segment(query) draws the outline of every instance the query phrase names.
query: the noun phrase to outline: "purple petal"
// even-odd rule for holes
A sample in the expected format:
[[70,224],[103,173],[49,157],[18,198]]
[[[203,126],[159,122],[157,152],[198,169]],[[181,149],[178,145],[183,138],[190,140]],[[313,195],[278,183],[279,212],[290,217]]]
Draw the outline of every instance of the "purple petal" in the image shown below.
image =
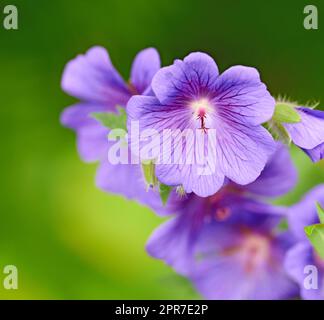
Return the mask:
[[108,136],[108,130],[104,127],[96,120],[91,117],[91,112],[103,112],[107,109],[105,106],[101,105],[85,103],[80,103],[65,109],[61,115],[61,123],[65,126],[75,130],[77,134],[77,143],[78,151],[82,159],[87,162],[93,162],[101,159],[106,156],[108,143],[107,134]]
[[324,206],[324,185],[319,185],[311,190],[310,192],[306,194],[302,200],[297,204],[289,208],[289,212],[288,219],[290,228],[296,237],[301,240],[306,240],[307,238],[304,231],[304,227],[314,224],[319,223],[319,218],[317,214],[316,201],[320,203],[323,208]]
[[294,144],[304,149],[312,149],[318,146],[324,142],[324,112],[322,111],[305,108],[299,107],[301,108],[295,108],[301,117],[301,122],[292,124],[283,124],[290,135],[290,136]]
[[313,162],[317,162],[323,159],[324,157],[324,143],[323,143],[312,149],[302,149],[311,159]]
[[224,180],[224,175],[222,174],[216,169],[216,172],[209,172],[206,168],[202,169],[197,165],[188,165],[180,167],[182,182],[184,188],[187,193],[193,192],[197,195],[201,197],[205,197],[210,196],[214,194],[223,186]]
[[287,147],[281,143],[277,143],[277,147],[276,151],[271,158],[265,167],[258,179],[254,182],[244,187],[244,190],[248,191],[256,195],[271,197],[279,196],[284,194],[288,192],[295,186],[297,182],[298,174],[296,169],[293,163]]
[[101,162],[101,163],[97,171],[96,180],[96,185],[105,192],[113,193],[125,196],[126,198],[135,200],[151,208],[160,214],[160,215],[169,214],[168,207],[163,205],[158,192],[151,189],[147,189],[143,176],[140,165],[128,164],[112,164],[105,160]]
[[[243,196],[232,197],[233,204],[232,205],[235,215],[239,221],[243,221],[248,224],[255,227],[253,228],[259,227],[263,229],[268,229],[278,224],[282,217],[287,216],[288,212],[287,208],[282,206],[276,206],[265,202],[242,195]],[[267,220],[264,215],[269,215]],[[231,198],[229,195],[228,197],[230,200]]]
[[153,232],[148,241],[146,247],[147,252],[154,258],[164,260],[167,264],[171,266],[179,273],[183,275],[188,275],[191,266],[192,252],[190,237],[193,231],[189,224],[191,221],[182,216],[178,216],[164,223]]
[[225,118],[229,118],[233,121],[237,121],[250,124],[251,125],[257,125],[266,122],[272,117],[275,106],[275,101],[267,90],[265,85],[261,82],[259,73],[255,68],[240,66],[235,66],[228,69],[218,77],[214,90],[216,95],[213,100],[215,106],[220,116]]
[[297,244],[292,248],[288,252],[286,256],[284,265],[287,273],[300,287],[300,290],[302,298],[308,300],[324,300],[324,277],[320,269],[318,267],[318,289],[309,289],[305,288],[304,283],[308,273],[305,273],[305,267],[310,266],[316,266],[316,262],[314,260],[314,251],[311,245],[308,241],[302,241]]
[[129,101],[127,105],[128,123],[128,127],[130,130],[131,120],[139,121],[140,130],[149,129],[155,129],[161,131],[164,129],[186,129],[186,121],[189,117],[186,119],[180,111],[179,113],[179,108],[175,108],[165,105],[161,105],[157,98],[152,96],[141,96],[137,95],[132,97]]
[[131,75],[131,82],[134,87],[139,94],[143,93],[150,87],[151,83],[153,77],[160,68],[161,64],[159,55],[156,49],[152,48],[148,48],[139,52],[135,58],[132,66]]
[[201,266],[191,278],[198,291],[205,299],[214,300],[232,300],[249,299],[248,295],[255,286],[255,283],[252,283],[251,279],[245,279],[242,271],[237,261],[227,257],[220,258],[212,264]]
[[152,88],[159,101],[164,104],[172,101],[174,102],[179,98],[186,98],[190,99],[194,98],[198,98],[207,94],[214,84],[218,74],[218,69],[214,60],[207,54],[199,52],[195,52],[188,55],[183,61],[179,60],[176,60],[173,65],[160,69],[153,78],[152,84]]
[[285,238],[273,240],[267,239],[269,247],[264,248],[265,252],[269,257],[260,256],[253,268],[249,270],[246,264],[253,262],[245,256],[246,252],[241,247],[245,242],[245,235],[239,232],[236,226],[221,226],[211,225],[209,232],[205,232],[200,239],[199,247],[196,253],[200,257],[197,261],[197,265],[191,277],[200,293],[208,299],[230,299],[234,300],[249,299],[253,300],[274,299],[285,299],[294,297],[297,291],[296,285],[288,278],[282,265],[282,261],[286,250],[290,244],[285,244]]
[[161,183],[171,186],[177,186],[181,184],[182,183],[181,172],[179,166],[173,165],[163,165],[160,164],[156,165],[156,175]]
[[203,267],[199,269],[192,279],[197,289],[206,299],[221,300],[279,300],[292,298],[297,295],[296,286],[289,279],[283,270],[278,266],[261,271],[259,274],[255,274],[248,276],[244,273],[237,260],[226,257],[219,259],[212,264]]
[[[130,143],[132,147],[133,153],[139,155],[140,150],[143,146],[143,144],[138,142],[136,137],[133,137],[133,128],[132,130],[133,123],[138,121],[140,133],[147,129],[156,129],[160,136],[159,141],[157,146],[160,151],[160,140],[163,128],[176,129],[182,121],[182,115],[175,109],[168,109],[160,104],[156,97],[148,96],[133,96],[129,101],[127,105],[127,113],[128,117],[127,122],[127,126],[130,138]],[[156,168],[161,178],[161,182],[171,185],[177,185],[181,183],[181,175],[177,166],[173,165],[160,165]]]
[[108,107],[113,107],[117,104],[125,105],[130,97],[130,93],[125,83],[113,66],[106,50],[101,47],[93,47],[87,51],[87,53],[83,55],[79,55],[68,63],[65,68],[62,79],[62,88],[69,94],[84,101],[91,102],[103,103]]
[[[187,162],[185,164],[175,165],[178,168],[179,174],[174,173],[174,177],[180,177],[184,190],[188,193],[194,192],[197,196],[205,197],[213,195],[223,186],[224,180],[224,174],[219,170],[218,165],[215,161],[216,159],[215,155],[216,151],[215,144],[216,142],[215,137],[210,136],[209,131],[204,135],[205,141],[205,147],[202,151],[197,145],[202,141],[197,141],[198,137],[196,136],[189,139],[183,145],[181,149],[182,151],[186,150],[186,151],[190,150],[190,152],[185,153]],[[156,174],[159,179],[167,180],[165,175],[161,176],[160,177],[161,171],[157,170]],[[208,139],[211,140],[209,143]]]
[[107,137],[109,130],[98,123],[90,125],[80,127],[77,131],[77,141],[78,151],[82,159],[86,162],[92,162],[100,160],[107,156],[108,141]]
[[268,160],[272,155],[276,148],[276,146],[272,137],[267,130],[261,126],[251,127],[251,128],[239,123],[233,123],[223,121],[225,122],[219,123],[216,148],[217,148],[217,159],[222,172],[231,180],[238,184],[245,185],[254,181],[258,178],[265,166]]
[[97,123],[97,120],[91,117],[91,113],[96,112],[105,112],[107,108],[102,105],[86,103],[80,103],[69,107],[63,110],[60,119],[61,123],[65,126],[75,130],[80,128],[86,126],[92,125]]

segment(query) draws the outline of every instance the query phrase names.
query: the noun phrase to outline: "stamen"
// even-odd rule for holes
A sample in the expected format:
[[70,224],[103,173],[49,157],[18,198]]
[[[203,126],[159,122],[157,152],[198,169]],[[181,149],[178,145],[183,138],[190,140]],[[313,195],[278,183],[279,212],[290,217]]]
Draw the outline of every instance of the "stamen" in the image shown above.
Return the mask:
[[193,113],[196,118],[196,119],[200,121],[200,129],[203,130],[204,133],[207,133],[208,127],[207,129],[206,124],[207,114],[212,112],[212,108],[209,101],[208,100],[204,98],[193,102],[191,104],[191,108],[192,108],[194,112]]
[[206,112],[205,109],[201,108],[198,111],[198,115],[197,119],[199,119],[201,123],[201,125],[200,129],[201,129],[206,133],[208,128],[206,128],[205,123],[206,116]]

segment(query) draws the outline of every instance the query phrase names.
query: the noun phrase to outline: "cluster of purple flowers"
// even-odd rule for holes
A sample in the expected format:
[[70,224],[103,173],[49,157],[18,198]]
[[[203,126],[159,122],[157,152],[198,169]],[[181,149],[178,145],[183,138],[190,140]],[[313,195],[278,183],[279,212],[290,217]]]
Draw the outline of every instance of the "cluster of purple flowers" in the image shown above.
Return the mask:
[[[77,132],[79,153],[85,161],[100,161],[96,182],[103,191],[121,194],[130,199],[134,199],[151,208],[159,215],[171,217],[154,231],[147,244],[147,251],[153,257],[163,260],[180,274],[190,279],[202,296],[209,299],[285,299],[301,297],[305,299],[324,299],[324,261],[310,244],[304,232],[304,227],[317,223],[316,202],[324,206],[324,186],[317,187],[297,204],[290,208],[272,205],[269,200],[287,193],[294,187],[297,181],[297,172],[291,160],[287,146],[273,138],[283,135],[307,154],[314,163],[324,158],[324,112],[284,102],[276,102],[260,79],[258,71],[254,68],[242,66],[234,66],[220,74],[214,60],[205,53],[191,53],[182,60],[177,60],[170,66],[161,68],[159,55],[153,47],[142,51],[134,59],[129,81],[125,82],[112,64],[106,49],[96,46],[68,63],[64,71],[62,85],[65,92],[82,101],[64,110],[60,122]],[[130,138],[134,122],[138,123],[139,134],[149,138],[151,150],[158,150],[168,161],[155,161],[156,153],[152,152],[150,156],[137,155],[143,163],[149,163],[151,178],[149,182],[141,164],[129,162],[111,163],[107,155],[116,142],[107,138],[115,128],[98,120],[94,115],[98,113],[119,118],[119,108],[127,114],[127,135],[123,137],[127,160],[134,151],[135,142]],[[305,284],[307,266],[313,266],[316,270],[317,286]],[[158,139],[166,130],[174,130],[167,144]],[[183,139],[183,134],[187,129],[197,133]],[[162,189],[167,191],[166,199],[161,196]],[[282,228],[282,221],[288,221],[288,227]],[[184,153],[188,161],[180,161]]]

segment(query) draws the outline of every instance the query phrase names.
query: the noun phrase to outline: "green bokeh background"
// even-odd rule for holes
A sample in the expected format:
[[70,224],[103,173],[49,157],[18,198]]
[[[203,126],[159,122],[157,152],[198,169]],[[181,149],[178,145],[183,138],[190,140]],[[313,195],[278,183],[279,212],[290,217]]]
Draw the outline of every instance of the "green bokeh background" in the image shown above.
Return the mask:
[[[17,265],[19,273],[19,290],[4,290],[0,282],[0,298],[57,299],[163,299],[194,298],[199,297],[185,280],[177,276],[161,262],[148,257],[144,249],[146,239],[161,220],[146,208],[117,196],[105,194],[94,186],[95,165],[83,164],[76,153],[74,132],[59,126],[59,113],[75,100],[61,92],[60,79],[65,62],[94,45],[102,45],[108,49],[115,65],[127,79],[133,56],[142,48],[153,46],[159,50],[164,65],[170,64],[175,58],[181,58],[191,51],[205,51],[213,56],[222,70],[232,65],[243,64],[257,67],[273,95],[284,94],[303,103],[310,101],[324,101],[324,19],[324,2],[311,0],[319,9],[319,29],[308,31],[303,28],[303,8],[309,1],[225,1],[105,0],[80,1],[74,0],[39,1],[35,0],[15,1],[0,1],[1,14],[6,4],[15,4],[19,11],[19,31],[6,31],[0,24],[0,97],[1,131],[0,278],[3,282],[2,268],[8,264]],[[298,150],[293,149],[293,155],[300,172],[300,180],[296,189],[278,202],[286,204],[295,203],[308,188],[324,181],[324,167],[321,163],[314,165]]]

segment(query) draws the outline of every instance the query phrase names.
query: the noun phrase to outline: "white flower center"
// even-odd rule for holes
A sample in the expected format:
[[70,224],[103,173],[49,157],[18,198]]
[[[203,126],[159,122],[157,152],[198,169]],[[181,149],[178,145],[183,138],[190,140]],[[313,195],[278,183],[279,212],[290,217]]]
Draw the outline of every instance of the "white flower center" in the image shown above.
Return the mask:
[[211,104],[207,98],[201,98],[201,99],[193,101],[190,105],[190,106],[193,110],[193,114],[197,117],[206,116],[208,112],[211,112],[212,110],[213,109]]
[[241,249],[241,255],[244,264],[244,268],[246,272],[251,272],[268,261],[271,253],[270,240],[268,237],[262,235],[256,234],[247,234],[242,244]]
[[201,98],[201,99],[193,101],[190,105],[190,106],[193,111],[193,115],[194,119],[199,121],[200,129],[203,129],[205,133],[206,132],[208,128],[206,126],[207,117],[213,110],[213,108],[211,104],[208,99],[204,98]]

